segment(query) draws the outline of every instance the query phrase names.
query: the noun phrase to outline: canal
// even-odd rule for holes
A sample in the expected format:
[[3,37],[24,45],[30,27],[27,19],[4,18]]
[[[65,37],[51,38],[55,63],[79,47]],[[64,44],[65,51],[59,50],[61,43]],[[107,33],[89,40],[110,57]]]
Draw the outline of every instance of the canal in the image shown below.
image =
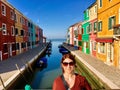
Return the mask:
[[56,79],[54,78],[61,74],[60,60],[61,60],[62,55],[63,54],[59,53],[59,48],[57,47],[65,41],[63,40],[52,40],[52,45],[51,54],[49,55],[45,54],[47,55],[43,56],[47,58],[47,65],[46,67],[42,69],[38,68],[35,69],[35,73],[33,77],[32,83],[31,84],[31,88],[34,89],[39,89],[43,90],[48,89],[52,89],[53,80]]

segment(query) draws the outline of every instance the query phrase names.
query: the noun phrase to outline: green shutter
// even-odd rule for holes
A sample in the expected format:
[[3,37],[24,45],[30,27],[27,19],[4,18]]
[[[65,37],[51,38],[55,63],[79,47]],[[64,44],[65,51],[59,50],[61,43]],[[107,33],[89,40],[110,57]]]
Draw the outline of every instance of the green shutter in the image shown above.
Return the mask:
[[111,29],[111,18],[109,18],[108,21],[108,29]]

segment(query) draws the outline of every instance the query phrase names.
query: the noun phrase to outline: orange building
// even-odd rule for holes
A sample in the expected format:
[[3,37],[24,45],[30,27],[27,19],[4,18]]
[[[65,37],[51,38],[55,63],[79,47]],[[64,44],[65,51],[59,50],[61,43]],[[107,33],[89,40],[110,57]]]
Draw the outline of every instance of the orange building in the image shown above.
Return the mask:
[[16,9],[15,10],[15,28],[16,42],[16,54],[19,54],[23,52],[22,49],[23,37],[22,24],[22,18],[23,14],[21,13]]
[[118,67],[118,55],[116,55],[117,51],[116,53],[116,48],[117,50],[119,49],[115,47],[117,47],[118,44],[116,45],[117,42],[114,41],[116,41],[114,37],[113,32],[114,31],[113,26],[120,23],[120,1],[118,0],[97,0],[98,8],[98,25],[97,40],[96,38],[97,44],[97,57],[107,64],[110,65],[112,65]]

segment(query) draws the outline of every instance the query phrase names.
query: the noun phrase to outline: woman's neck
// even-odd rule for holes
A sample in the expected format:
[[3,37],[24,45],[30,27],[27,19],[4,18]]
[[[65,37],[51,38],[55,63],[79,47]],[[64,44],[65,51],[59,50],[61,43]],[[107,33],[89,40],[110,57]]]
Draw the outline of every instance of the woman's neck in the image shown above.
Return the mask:
[[65,78],[72,78],[74,75],[73,71],[72,73],[65,73],[63,74]]

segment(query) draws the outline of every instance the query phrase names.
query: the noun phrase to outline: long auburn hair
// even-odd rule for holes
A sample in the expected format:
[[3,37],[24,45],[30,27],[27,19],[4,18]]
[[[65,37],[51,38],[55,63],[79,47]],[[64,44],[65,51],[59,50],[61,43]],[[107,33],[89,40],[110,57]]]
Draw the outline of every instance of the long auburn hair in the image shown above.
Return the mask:
[[[68,54],[64,54],[62,57],[61,61],[61,65],[65,59],[68,58],[72,60],[76,68],[76,64],[75,55],[73,55],[69,53],[66,53]],[[62,71],[64,74],[64,69],[62,67]]]

